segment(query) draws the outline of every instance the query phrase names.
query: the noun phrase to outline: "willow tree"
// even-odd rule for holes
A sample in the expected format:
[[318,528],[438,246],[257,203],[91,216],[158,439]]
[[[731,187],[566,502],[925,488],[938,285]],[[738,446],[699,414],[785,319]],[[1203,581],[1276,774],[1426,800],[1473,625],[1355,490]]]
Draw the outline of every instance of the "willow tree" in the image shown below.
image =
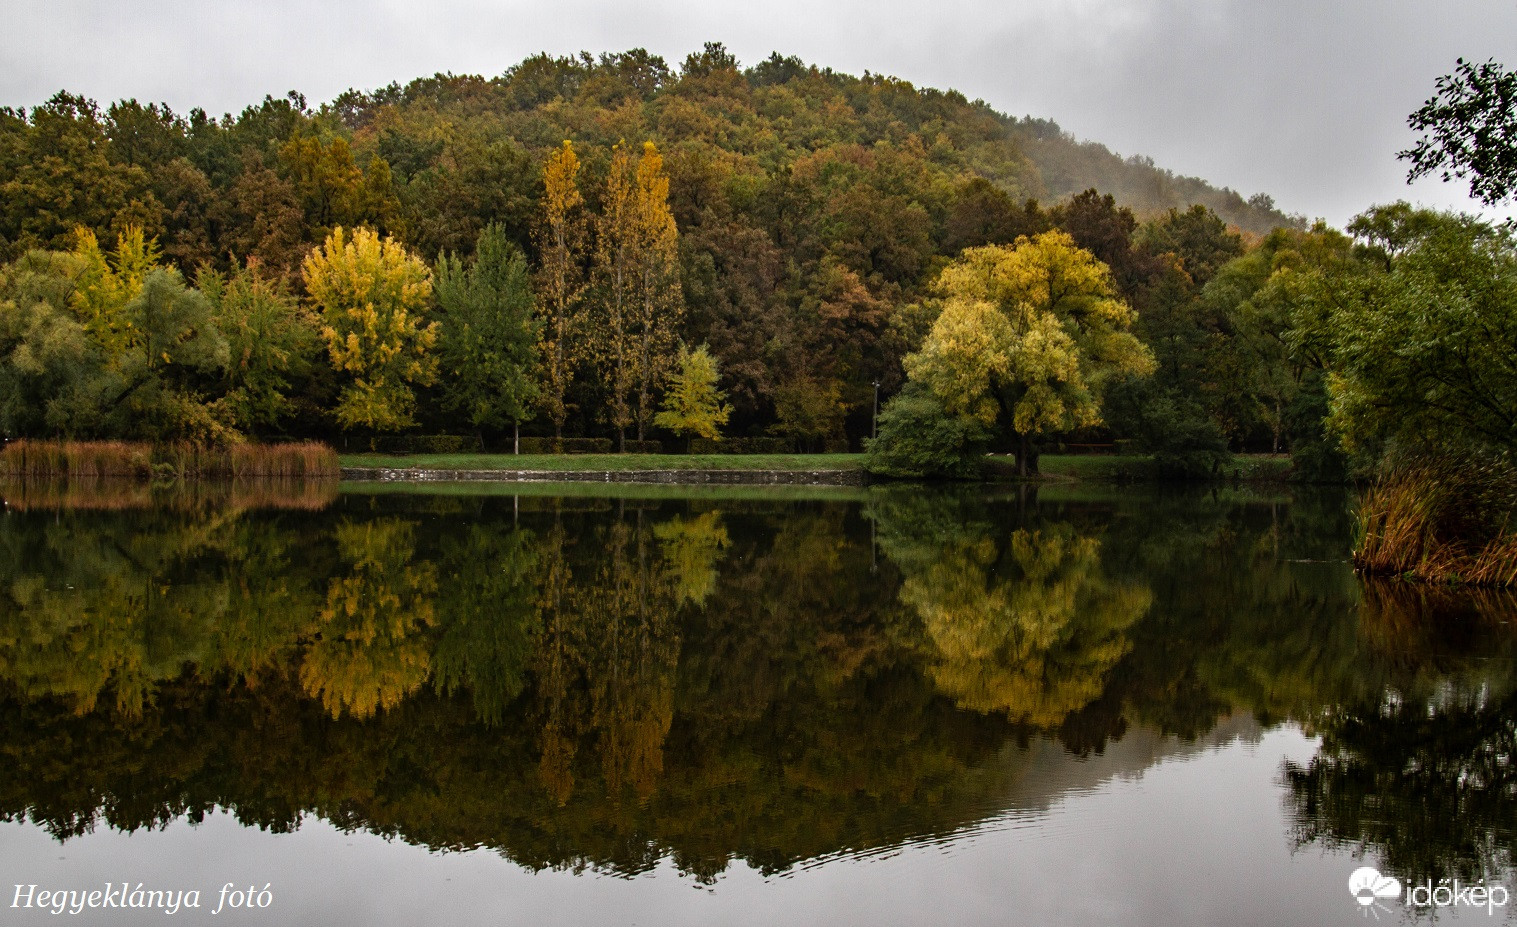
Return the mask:
[[543,380],[539,403],[554,424],[556,437],[561,438],[569,409],[568,395],[579,359],[576,352],[581,325],[580,312],[585,288],[583,270],[586,227],[583,198],[578,188],[579,159],[567,139],[545,162],[543,210],[535,233],[541,262],[537,278],[539,330],[538,344]]
[[596,331],[596,355],[608,392],[607,416],[624,450],[626,431],[635,426],[638,440],[642,440],[655,412],[654,393],[674,363],[675,329],[684,308],[678,268],[678,232],[668,201],[668,179],[657,147],[648,141],[635,164],[625,145],[615,147],[597,227],[595,262],[600,299]]
[[[919,351],[904,360],[912,397],[927,396],[946,418],[966,423],[960,433],[988,433],[996,427],[1009,428],[1018,443],[1018,468],[1024,476],[1036,470],[1034,437],[1101,424],[1101,398],[1107,384],[1118,375],[1148,375],[1155,367],[1151,352],[1130,331],[1137,314],[1117,296],[1108,268],[1063,231],[1050,231],[1031,238],[1020,238],[1015,245],[967,249],[941,273],[936,286],[942,309]],[[918,417],[884,415],[880,440],[870,450],[886,458],[920,439]],[[912,427],[884,429],[899,422]]]
[[412,425],[415,397],[411,386],[432,384],[439,364],[434,350],[438,337],[438,323],[423,320],[432,292],[431,277],[424,263],[391,238],[383,238],[368,228],[356,228],[350,236],[340,225],[304,259],[303,270],[307,293],[322,317],[322,333],[334,368],[349,378],[343,387],[335,415],[344,428],[364,427],[382,431],[401,429]]

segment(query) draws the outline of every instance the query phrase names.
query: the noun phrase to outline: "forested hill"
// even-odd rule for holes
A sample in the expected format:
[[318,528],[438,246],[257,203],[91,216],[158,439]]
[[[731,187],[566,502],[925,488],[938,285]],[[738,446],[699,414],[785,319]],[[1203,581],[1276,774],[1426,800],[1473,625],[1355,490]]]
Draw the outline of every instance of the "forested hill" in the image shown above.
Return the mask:
[[[785,228],[798,238],[820,230],[828,249],[845,239],[902,284],[922,271],[933,252],[951,254],[989,218],[981,177],[1016,204],[1033,197],[1047,205],[1090,187],[1112,195],[1140,217],[1199,202],[1239,229],[1259,233],[1292,221],[1262,195],[1251,198],[1161,169],[1144,157],[1120,158],[1099,144],[1076,141],[1049,120],[1007,117],[979,101],[878,75],[849,76],[776,55],[747,69],[714,43],[676,68],[641,50],[590,57],[532,57],[494,78],[440,75],[369,92],[349,91],[314,110],[296,93],[219,119],[123,100],[101,111],[93,102],[63,93],[29,111],[0,109],[0,259],[11,260],[32,247],[63,248],[78,224],[102,234],[138,223],[182,269],[249,256],[287,270],[334,224],[371,224],[391,233],[428,259],[444,249],[468,252],[483,225],[498,220],[528,249],[544,154],[567,137],[583,147],[591,176],[603,171],[613,142],[653,140],[668,152],[672,196],[682,230],[695,229],[704,213],[738,214],[747,228]],[[821,229],[801,228],[803,216],[816,201],[827,203]]]
[[[1121,296],[1144,306],[1166,267],[1185,265],[1187,294],[1245,243],[1223,223],[1254,233],[1292,222],[1261,196],[1250,200],[1065,137],[1052,122],[1010,118],[952,91],[922,90],[890,77],[843,75],[777,55],[744,70],[720,45],[710,44],[675,68],[648,52],[530,58],[495,78],[443,75],[367,92],[350,91],[315,109],[296,93],[220,118],[127,101],[104,107],[65,92],[30,110],[0,109],[0,311],[13,300],[12,329],[1,328],[0,424],[9,434],[212,436],[270,430],[327,436],[333,426],[466,432],[498,418],[499,383],[484,390],[486,411],[459,412],[459,372],[479,365],[453,358],[440,385],[431,381],[437,351],[464,350],[469,335],[443,254],[468,261],[489,230],[491,266],[542,320],[584,310],[585,320],[552,324],[507,368],[527,386],[511,400],[514,422],[576,435],[626,432],[625,375],[604,370],[608,324],[623,338],[642,331],[636,433],[644,433],[678,343],[708,346],[733,407],[729,435],[783,434],[840,440],[869,434],[876,394],[887,400],[903,381],[901,358],[917,348],[932,314],[914,310],[944,266],[966,249],[1059,229],[1110,267]],[[333,398],[357,389],[344,342],[317,343],[352,320],[312,288],[309,262],[325,242],[328,257],[348,247],[338,228],[363,232],[364,248],[398,245],[419,264],[411,306],[418,363],[382,380],[398,394],[361,416]],[[155,265],[178,268],[149,295],[177,300],[186,283],[211,299],[216,325],[181,324],[172,342],[182,347],[204,334],[203,364],[171,367],[177,412],[158,422],[141,409],[153,393],[122,372],[125,354],[146,342],[129,310]],[[647,201],[671,234],[657,249],[659,281],[639,283],[660,311],[628,328],[606,314],[620,308],[622,252],[606,253],[631,215],[607,200],[631,180],[629,155],[647,147]],[[568,142],[574,151],[561,201],[545,194],[546,171]],[[38,319],[84,328],[88,350],[64,351]],[[277,347],[248,303],[269,307],[295,341]],[[571,234],[548,256],[541,246],[555,208]],[[241,381],[267,373],[268,404],[230,413],[257,390]],[[31,358],[51,344],[58,367],[43,374]],[[159,355],[141,354],[141,375],[158,383]],[[483,346],[495,350],[523,333],[504,330]],[[438,300],[421,293],[436,270]]]

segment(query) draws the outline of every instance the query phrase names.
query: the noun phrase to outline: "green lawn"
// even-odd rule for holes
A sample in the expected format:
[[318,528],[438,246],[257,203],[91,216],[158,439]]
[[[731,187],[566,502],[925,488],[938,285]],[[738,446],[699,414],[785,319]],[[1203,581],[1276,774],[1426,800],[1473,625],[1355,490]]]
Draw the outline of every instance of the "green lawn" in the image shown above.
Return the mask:
[[693,455],[667,454],[506,455],[498,454],[421,454],[415,455],[348,454],[340,456],[343,467],[478,470],[591,471],[702,470],[771,470],[775,471],[850,470],[863,469],[863,454]]
[[[1152,459],[1145,455],[1042,455],[1039,460],[1041,475],[1093,482],[1145,482],[1153,479]],[[1283,481],[1288,479],[1291,463],[1287,455],[1240,455],[1235,456],[1218,474],[1219,479],[1249,481]],[[1014,467],[1009,458],[997,467],[1003,473],[1014,472]]]

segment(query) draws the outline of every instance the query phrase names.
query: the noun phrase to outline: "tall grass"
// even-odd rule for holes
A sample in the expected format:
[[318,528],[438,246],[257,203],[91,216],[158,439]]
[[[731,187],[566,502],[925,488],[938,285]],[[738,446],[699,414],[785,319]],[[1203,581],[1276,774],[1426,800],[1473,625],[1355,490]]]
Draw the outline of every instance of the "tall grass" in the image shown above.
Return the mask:
[[123,478],[144,480],[157,478],[186,479],[205,477],[243,479],[336,479],[341,473],[336,451],[320,442],[269,444],[239,444],[223,448],[184,443],[154,445],[137,442],[36,441],[24,439],[8,443],[0,453],[0,476],[24,480],[44,479],[77,482]]
[[1393,574],[1425,582],[1504,587],[1517,586],[1517,470],[1505,458],[1460,458],[1417,461],[1397,467],[1368,490],[1361,501],[1354,564],[1360,571],[1372,574]]
[[37,441],[23,439],[8,443],[0,453],[0,475],[18,479],[56,478],[61,477],[82,480],[110,478],[149,478],[152,472],[152,448],[148,444],[115,441]]

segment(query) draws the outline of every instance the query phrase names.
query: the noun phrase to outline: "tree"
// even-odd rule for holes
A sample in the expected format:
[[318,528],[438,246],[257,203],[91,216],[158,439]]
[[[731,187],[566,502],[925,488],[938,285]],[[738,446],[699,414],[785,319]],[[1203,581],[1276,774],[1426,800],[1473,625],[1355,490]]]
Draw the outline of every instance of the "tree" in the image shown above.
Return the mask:
[[579,360],[578,353],[583,323],[580,314],[584,290],[582,266],[585,230],[584,202],[577,185],[579,161],[567,139],[545,162],[543,213],[536,232],[541,265],[537,276],[541,325],[538,345],[543,371],[544,387],[540,393],[542,405],[555,426],[555,436],[561,438],[569,410],[568,395]]
[[658,149],[649,141],[635,165],[625,145],[615,146],[597,226],[596,267],[598,284],[597,357],[609,395],[607,416],[624,450],[627,429],[634,427],[641,441],[654,409],[654,389],[661,384],[670,364],[676,326],[683,309],[678,270],[678,231],[668,204],[668,181]]
[[334,368],[351,379],[343,386],[335,416],[343,427],[391,431],[412,426],[415,401],[412,385],[431,385],[439,365],[434,350],[439,335],[437,323],[423,321],[433,289],[426,266],[391,238],[381,238],[374,231],[360,227],[350,235],[340,225],[302,263],[307,292],[323,318],[322,333]]
[[1008,426],[1019,442],[1018,465],[1024,475],[1037,470],[1031,440],[1034,436],[1099,424],[1103,389],[1114,376],[1151,374],[1154,366],[1152,355],[1130,332],[1136,313],[1115,296],[1107,268],[1060,230],[1018,240],[1015,246],[968,249],[942,272],[936,284],[944,306],[919,352],[904,359],[908,377],[933,393],[947,414],[979,422],[983,427]]
[[726,394],[717,387],[719,377],[717,359],[711,355],[705,344],[692,351],[685,347],[680,348],[679,366],[665,395],[662,410],[654,419],[654,424],[681,435],[690,434],[713,440],[720,440],[722,427],[728,420],[732,408],[725,402]]
[[646,426],[654,415],[654,389],[660,387],[674,361],[673,352],[677,327],[683,315],[684,306],[680,277],[677,225],[669,206],[669,179],[664,170],[662,157],[653,142],[645,142],[636,172],[634,197],[638,243],[636,258],[637,288],[633,319],[637,334],[637,396],[635,412],[638,440],[644,440]]
[[1441,76],[1436,83],[1437,93],[1407,118],[1411,129],[1425,133],[1411,148],[1398,153],[1398,158],[1412,162],[1407,182],[1437,171],[1445,182],[1456,177],[1469,180],[1471,194],[1487,205],[1495,205],[1517,192],[1517,72],[1506,70],[1493,59],[1478,65],[1457,59],[1455,74]]
[[[1319,299],[1324,311],[1299,337],[1321,340],[1329,359],[1330,425],[1349,446],[1373,450],[1390,441],[1410,451],[1489,449],[1506,453],[1517,448],[1517,256],[1512,236],[1468,217],[1422,211],[1404,214],[1395,225],[1417,233],[1393,234],[1394,239],[1406,241],[1405,250],[1390,258],[1387,273],[1331,280]],[[1379,226],[1380,210],[1373,210],[1353,226],[1357,230]]]
[[268,280],[256,263],[237,268],[225,275],[210,271],[202,273],[196,283],[210,302],[215,320],[228,343],[229,357],[224,384],[225,397],[238,428],[249,431],[275,427],[291,413],[300,386],[308,385],[320,346],[316,320],[290,295],[280,279]]
[[444,404],[447,409],[464,412],[474,428],[503,428],[508,421],[517,427],[530,417],[536,400],[535,354],[539,331],[525,257],[500,226],[491,224],[479,238],[474,257],[467,265],[454,255],[439,258],[434,291],[442,318],[441,359],[445,373]]

